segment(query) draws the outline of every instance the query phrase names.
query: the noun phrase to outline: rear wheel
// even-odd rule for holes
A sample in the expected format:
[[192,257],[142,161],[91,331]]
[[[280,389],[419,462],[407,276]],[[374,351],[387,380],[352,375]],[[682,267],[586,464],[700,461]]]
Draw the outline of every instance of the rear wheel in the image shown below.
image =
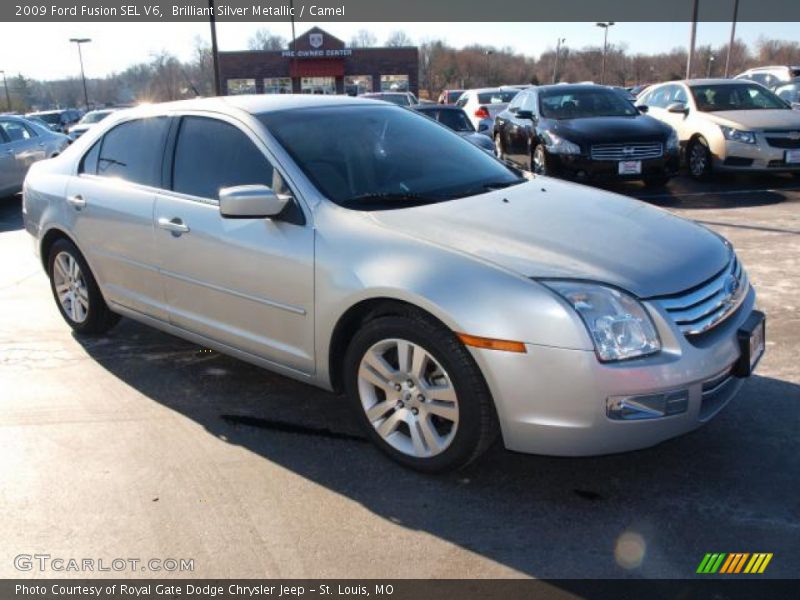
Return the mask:
[[482,375],[470,354],[453,333],[422,315],[380,317],[367,323],[353,338],[345,356],[345,386],[349,400],[372,441],[394,460],[404,465],[423,472],[442,472],[463,467],[484,452],[496,437],[498,427],[491,396]]
[[118,322],[120,317],[109,309],[103,298],[95,279],[81,253],[71,241],[60,239],[54,243],[50,250],[48,260],[48,272],[50,279],[52,292],[62,316],[77,334],[97,334],[106,332]]
[[691,142],[687,151],[687,160],[689,171],[692,177],[698,180],[703,181],[710,179],[712,171],[712,159],[710,150],[706,141],[704,138],[697,138]]

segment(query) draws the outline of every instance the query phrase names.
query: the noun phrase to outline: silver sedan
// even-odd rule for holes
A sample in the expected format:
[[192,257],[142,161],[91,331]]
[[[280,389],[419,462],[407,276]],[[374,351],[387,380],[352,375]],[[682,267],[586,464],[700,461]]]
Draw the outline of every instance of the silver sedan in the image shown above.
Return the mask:
[[47,128],[26,119],[11,115],[0,115],[0,198],[19,192],[29,168],[34,162],[55,156],[62,152],[69,143],[67,136],[51,131]]
[[701,426],[729,403],[764,352],[764,315],[755,310],[755,293],[730,244],[699,225],[622,196],[544,177],[529,179],[430,119],[384,102],[338,97],[285,95],[218,98],[149,106],[117,113],[91,129],[58,158],[33,167],[22,194],[26,228],[35,239],[59,312],[79,335],[104,333],[123,315],[310,384],[341,392],[374,443],[399,463],[430,473],[461,467],[480,455],[500,433],[507,449],[565,456],[604,454],[648,447]]

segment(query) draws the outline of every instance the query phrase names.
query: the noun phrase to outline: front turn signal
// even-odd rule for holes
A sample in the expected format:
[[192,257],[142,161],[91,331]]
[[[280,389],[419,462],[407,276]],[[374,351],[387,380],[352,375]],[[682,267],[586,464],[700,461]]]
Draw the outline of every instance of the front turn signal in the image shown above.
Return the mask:
[[501,340],[475,336],[458,332],[457,336],[465,345],[484,349],[497,350],[520,353],[526,353],[525,344],[517,341]]

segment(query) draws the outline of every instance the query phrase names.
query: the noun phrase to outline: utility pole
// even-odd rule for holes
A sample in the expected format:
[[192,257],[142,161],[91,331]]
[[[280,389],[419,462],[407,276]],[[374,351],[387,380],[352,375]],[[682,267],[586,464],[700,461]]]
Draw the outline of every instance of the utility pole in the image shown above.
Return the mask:
[[685,78],[690,80],[692,75],[693,59],[695,49],[698,12],[698,4],[699,0],[693,0],[692,22],[690,39],[690,43],[687,60],[686,74]]
[[599,22],[595,25],[604,29],[604,39],[602,59],[601,84],[605,84],[606,62],[607,51],[608,45],[608,32],[609,28],[615,24],[614,22]]
[[8,112],[11,112],[12,108],[9,90],[6,77],[6,74],[4,70],[0,70],[0,73],[2,73],[6,99]]
[[87,109],[89,108],[88,95],[87,87],[82,58],[81,44],[93,41],[89,38],[71,38],[69,42],[76,43],[78,50],[81,72],[84,93],[85,105]]
[[211,46],[214,82],[214,95],[219,96],[222,94],[221,90],[219,70],[218,59],[218,49],[216,31],[215,4],[213,0],[208,0],[211,38]]
[[297,49],[296,45],[295,22],[293,0],[289,0],[290,8],[290,14],[292,37],[292,63],[291,61],[293,76],[291,77],[292,85],[292,93],[295,93],[294,88],[294,75],[297,75],[300,90],[302,93],[302,78],[298,75],[297,62]]
[[707,67],[706,77],[709,78],[711,77],[712,67],[715,60],[715,58],[713,55],[709,55]]
[[735,35],[738,10],[739,0],[734,0],[733,19],[732,17],[731,32],[727,53],[724,73],[724,77],[728,79],[730,72],[730,64],[733,46],[735,42]]
[[558,38],[557,43],[554,65],[552,82],[554,85],[557,81],[558,67],[561,45],[567,40],[564,38]]

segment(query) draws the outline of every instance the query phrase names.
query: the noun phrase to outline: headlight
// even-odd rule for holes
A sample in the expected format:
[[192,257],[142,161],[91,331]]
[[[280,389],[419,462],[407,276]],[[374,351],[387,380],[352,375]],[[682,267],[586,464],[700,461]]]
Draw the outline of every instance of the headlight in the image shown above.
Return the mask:
[[729,141],[734,141],[749,144],[756,144],[756,137],[754,132],[748,131],[742,131],[731,127],[719,126],[725,139]]
[[581,151],[578,145],[551,132],[545,132],[544,136],[545,144],[549,152],[556,154],[580,154]]
[[666,145],[667,151],[677,151],[679,148],[679,140],[678,136],[677,131],[673,129],[667,139]]
[[616,361],[653,354],[661,349],[661,343],[652,320],[640,302],[633,297],[616,289],[597,284],[558,280],[541,281],[542,283],[563,297],[579,314],[593,340],[598,357],[602,362]]

